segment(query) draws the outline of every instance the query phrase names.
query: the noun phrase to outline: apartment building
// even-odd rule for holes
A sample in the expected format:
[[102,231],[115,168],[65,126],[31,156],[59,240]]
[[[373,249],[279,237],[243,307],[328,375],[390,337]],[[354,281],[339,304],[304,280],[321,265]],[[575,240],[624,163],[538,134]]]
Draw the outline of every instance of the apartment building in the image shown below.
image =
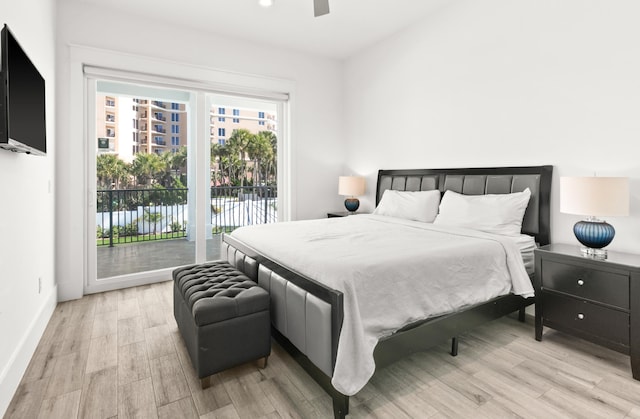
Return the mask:
[[96,128],[98,140],[98,153],[111,153],[116,154],[124,161],[131,162],[137,153],[155,153],[160,154],[166,151],[176,152],[182,146],[188,145],[186,104],[108,95],[99,95],[97,100],[96,113]]
[[217,144],[224,145],[235,129],[245,129],[253,133],[264,131],[277,132],[277,118],[276,114],[262,110],[243,108],[227,107],[223,105],[214,104],[211,109],[210,114],[210,124],[211,144]]
[[[176,152],[182,146],[186,146],[188,141],[188,118],[185,104],[133,98],[111,95],[99,95],[97,101],[96,114],[96,128],[98,140],[98,153],[109,153],[116,154],[124,161],[131,162],[137,153],[155,153],[160,154],[166,151]],[[264,131],[277,132],[277,117],[275,113],[257,109],[230,107],[220,104],[213,104],[210,113],[210,143],[224,145],[235,129],[246,129],[253,133]]]

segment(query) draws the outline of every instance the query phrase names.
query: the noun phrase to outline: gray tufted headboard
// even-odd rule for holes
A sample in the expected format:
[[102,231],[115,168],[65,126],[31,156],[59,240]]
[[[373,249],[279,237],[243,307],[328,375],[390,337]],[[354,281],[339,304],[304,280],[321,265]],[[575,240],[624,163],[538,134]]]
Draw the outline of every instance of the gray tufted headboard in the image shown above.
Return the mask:
[[379,170],[378,175],[376,201],[377,206],[385,190],[389,189],[404,191],[422,191],[439,189],[442,193],[447,190],[469,195],[492,194],[502,194],[522,191],[528,187],[532,194],[523,220],[522,233],[534,236],[537,243],[544,245],[549,244],[550,222],[550,195],[553,166],[477,168],[433,169],[398,170]]

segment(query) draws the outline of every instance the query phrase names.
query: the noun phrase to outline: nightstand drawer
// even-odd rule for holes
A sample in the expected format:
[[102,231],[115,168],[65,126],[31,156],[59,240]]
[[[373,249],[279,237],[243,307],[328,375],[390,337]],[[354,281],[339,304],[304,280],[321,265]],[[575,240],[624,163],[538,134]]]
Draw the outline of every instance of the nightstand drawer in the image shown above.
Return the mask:
[[580,300],[543,291],[542,295],[543,311],[543,323],[548,323],[552,327],[560,329],[569,329],[624,345],[629,345],[629,314]]
[[542,260],[542,288],[555,290],[579,297],[625,309],[629,309],[629,279],[627,275],[562,263],[546,260]]

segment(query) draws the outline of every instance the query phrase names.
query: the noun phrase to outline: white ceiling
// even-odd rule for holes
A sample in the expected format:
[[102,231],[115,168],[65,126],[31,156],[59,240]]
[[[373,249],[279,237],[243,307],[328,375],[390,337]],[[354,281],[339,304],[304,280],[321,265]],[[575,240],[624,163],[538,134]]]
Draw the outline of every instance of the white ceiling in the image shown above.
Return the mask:
[[81,0],[100,7],[131,15],[143,16],[164,23],[185,26],[229,37],[335,58],[342,59],[391,35],[419,20],[444,4],[449,0],[330,0],[330,15],[313,18],[313,0],[275,0],[273,7],[265,8],[258,5],[259,0]]

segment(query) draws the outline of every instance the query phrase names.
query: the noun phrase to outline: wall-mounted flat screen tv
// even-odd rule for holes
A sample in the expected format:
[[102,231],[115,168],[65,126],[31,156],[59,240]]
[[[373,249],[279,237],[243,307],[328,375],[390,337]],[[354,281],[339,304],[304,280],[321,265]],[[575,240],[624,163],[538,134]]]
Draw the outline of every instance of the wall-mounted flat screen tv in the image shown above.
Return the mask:
[[5,24],[1,33],[1,45],[0,128],[0,148],[12,151],[40,155],[46,155],[45,81],[8,28]]

